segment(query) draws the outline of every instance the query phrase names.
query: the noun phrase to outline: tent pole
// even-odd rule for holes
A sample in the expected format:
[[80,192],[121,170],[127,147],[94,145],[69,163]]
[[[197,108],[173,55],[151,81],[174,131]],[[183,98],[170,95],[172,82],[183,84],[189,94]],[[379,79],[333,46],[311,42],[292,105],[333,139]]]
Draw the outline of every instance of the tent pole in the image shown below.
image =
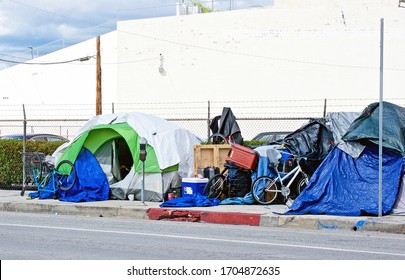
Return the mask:
[[383,59],[384,37],[384,18],[381,18],[380,35],[380,87],[379,94],[380,92],[379,101],[379,179],[378,183],[379,187],[379,195],[378,216],[382,218],[382,146],[383,124]]

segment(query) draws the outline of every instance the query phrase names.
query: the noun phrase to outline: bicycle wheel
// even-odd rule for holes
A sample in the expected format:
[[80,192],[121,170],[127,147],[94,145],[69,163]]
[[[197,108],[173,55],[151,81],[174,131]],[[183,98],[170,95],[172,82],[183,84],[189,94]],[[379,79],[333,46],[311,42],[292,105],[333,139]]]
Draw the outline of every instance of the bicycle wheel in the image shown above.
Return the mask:
[[57,183],[58,186],[61,190],[66,191],[71,189],[75,183],[77,179],[77,175],[76,170],[71,162],[67,160],[62,160],[57,166],[55,170],[56,171]]
[[38,190],[44,190],[52,178],[52,174],[50,173],[49,173],[42,179],[43,180],[39,182],[37,186],[38,188]]
[[225,143],[223,144],[228,144],[228,141],[227,141],[225,136],[223,134],[219,133],[215,133],[209,137],[207,141],[209,143],[216,144],[220,144]]
[[259,176],[253,183],[251,187],[251,192],[252,196],[257,203],[265,205],[272,204],[270,203],[274,202],[277,197],[278,192],[279,192],[276,180],[273,179],[267,176]]
[[36,154],[35,154],[31,156],[30,161],[30,166],[32,170],[33,177],[34,183],[38,184],[41,180],[42,178],[42,161],[40,156]]
[[296,191],[297,197],[299,196],[302,191],[306,188],[308,181],[308,180],[305,176],[303,177],[299,180],[297,185],[296,186]]
[[204,189],[203,194],[209,198],[220,198],[222,193],[227,187],[225,181],[225,176],[221,174],[216,174],[218,175],[213,176],[207,183]]

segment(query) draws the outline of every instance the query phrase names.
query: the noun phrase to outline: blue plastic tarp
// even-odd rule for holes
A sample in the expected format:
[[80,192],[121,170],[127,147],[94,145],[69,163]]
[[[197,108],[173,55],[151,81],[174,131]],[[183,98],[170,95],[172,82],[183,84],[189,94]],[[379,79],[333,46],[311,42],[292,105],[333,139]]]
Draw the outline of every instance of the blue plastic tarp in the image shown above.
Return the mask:
[[102,170],[97,160],[91,152],[85,148],[82,148],[80,153],[74,164],[77,174],[77,179],[74,186],[69,191],[55,190],[54,191],[52,178],[45,187],[37,192],[30,193],[28,197],[43,199],[58,199],[62,201],[77,202],[84,202],[108,200],[109,196],[109,185],[105,174]]
[[[367,146],[359,158],[354,159],[336,146],[325,159],[312,176],[308,185],[293,203],[290,210],[284,214],[320,214],[350,216],[369,215],[378,215],[379,195],[378,177],[379,161],[378,146]],[[404,159],[399,154],[387,149],[383,149],[383,165],[382,192],[383,196],[382,205],[382,211],[383,215],[390,213],[396,200],[403,171],[404,165]]]
[[59,200],[73,202],[82,202],[99,201],[108,200],[109,196],[109,186],[107,178],[100,166],[97,160],[91,152],[85,148],[82,148],[74,164],[77,174],[77,179],[75,184],[69,191],[63,191],[59,190]]
[[197,193],[193,195],[188,195],[181,197],[175,198],[171,200],[168,200],[159,205],[161,206],[159,207],[204,207],[217,206],[220,202],[220,200],[216,198],[209,198],[205,196],[198,193]]

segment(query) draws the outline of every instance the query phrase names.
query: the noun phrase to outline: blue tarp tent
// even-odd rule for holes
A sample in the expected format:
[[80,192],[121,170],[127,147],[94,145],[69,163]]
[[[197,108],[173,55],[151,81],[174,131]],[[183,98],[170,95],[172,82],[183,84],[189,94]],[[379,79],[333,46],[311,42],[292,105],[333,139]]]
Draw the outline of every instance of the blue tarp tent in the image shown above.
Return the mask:
[[69,191],[57,190],[55,194],[53,187],[52,180],[47,184],[43,190],[29,194],[30,198],[48,199],[57,198],[62,201],[77,202],[101,201],[109,199],[109,192],[110,188],[105,174],[101,168],[97,160],[91,152],[85,148],[82,148],[74,164],[74,166],[77,172],[77,179],[73,187]]
[[[365,147],[359,158],[355,159],[337,147],[333,149],[314,173],[308,185],[294,202],[289,211],[284,214],[319,214],[353,216],[358,216],[364,214],[378,215],[378,163],[379,159],[377,146],[372,145]],[[383,192],[382,211],[384,215],[389,214],[392,209],[397,197],[400,181],[402,177],[404,165],[404,160],[401,155],[388,149],[384,149],[383,156]]]
[[105,174],[101,168],[99,163],[93,154],[85,148],[82,148],[74,164],[77,172],[77,179],[74,186],[70,190],[66,191],[59,190],[59,200],[73,202],[82,202],[99,201],[108,200],[110,188]]

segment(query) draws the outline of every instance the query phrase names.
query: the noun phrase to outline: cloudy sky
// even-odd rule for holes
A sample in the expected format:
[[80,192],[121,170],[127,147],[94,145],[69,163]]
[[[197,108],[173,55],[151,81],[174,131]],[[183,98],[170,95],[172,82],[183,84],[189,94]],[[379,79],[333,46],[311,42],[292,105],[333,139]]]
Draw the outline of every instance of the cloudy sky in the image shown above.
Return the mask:
[[[176,15],[176,3],[182,0],[91,0],[87,1],[79,0],[0,0],[0,60],[24,61],[88,39],[115,30],[117,20],[134,19]],[[273,2],[273,0],[252,0],[248,1],[236,0],[199,0],[204,4],[217,10],[246,8],[252,6],[263,6]]]

